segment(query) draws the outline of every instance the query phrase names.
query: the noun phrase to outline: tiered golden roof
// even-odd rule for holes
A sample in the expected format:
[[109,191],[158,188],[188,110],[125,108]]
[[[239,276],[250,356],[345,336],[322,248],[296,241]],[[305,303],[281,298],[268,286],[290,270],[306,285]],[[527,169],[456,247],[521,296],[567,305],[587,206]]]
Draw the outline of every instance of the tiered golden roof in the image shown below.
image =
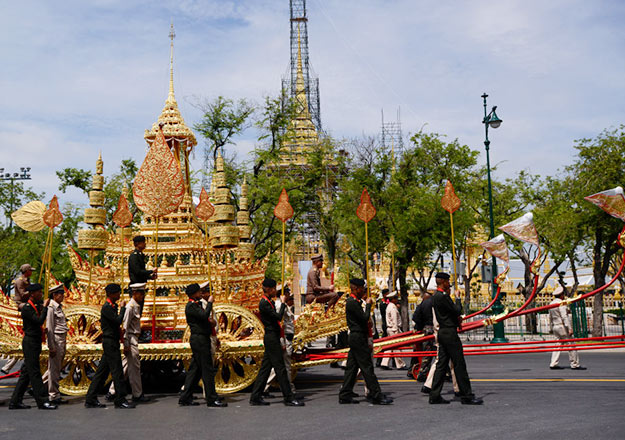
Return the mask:
[[281,146],[280,159],[280,166],[284,167],[301,166],[306,165],[307,161],[306,153],[311,151],[319,144],[319,137],[313,122],[309,111],[302,62],[300,33],[298,28],[298,51],[296,81],[295,100],[296,112],[295,117],[291,120],[288,129],[290,139]]

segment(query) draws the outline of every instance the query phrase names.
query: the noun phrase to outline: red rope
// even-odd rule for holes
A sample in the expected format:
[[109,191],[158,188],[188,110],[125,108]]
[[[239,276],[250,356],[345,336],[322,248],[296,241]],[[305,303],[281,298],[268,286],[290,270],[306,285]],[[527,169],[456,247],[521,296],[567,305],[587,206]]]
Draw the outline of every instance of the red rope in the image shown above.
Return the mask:
[[5,379],[16,377],[19,377],[20,373],[20,370],[10,373],[6,375],[0,376],[0,380]]
[[496,295],[488,305],[482,309],[478,311],[468,315],[464,317],[464,320],[466,320],[473,317],[483,313],[492,307],[496,301],[500,296],[501,291],[501,287],[499,284],[498,286]]

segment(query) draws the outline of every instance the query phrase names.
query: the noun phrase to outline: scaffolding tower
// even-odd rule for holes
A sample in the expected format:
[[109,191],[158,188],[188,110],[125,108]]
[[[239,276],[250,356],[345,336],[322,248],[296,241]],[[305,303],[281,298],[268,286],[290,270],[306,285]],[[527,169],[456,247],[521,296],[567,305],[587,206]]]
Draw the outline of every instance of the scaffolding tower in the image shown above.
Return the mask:
[[383,108],[381,111],[381,117],[382,121],[381,130],[381,140],[382,146],[385,150],[392,149],[396,152],[400,152],[403,151],[403,137],[401,125],[400,110],[398,106],[397,113],[397,118],[395,122],[385,122]]
[[282,89],[285,90],[290,98],[295,99],[296,95],[296,86],[298,62],[298,52],[301,46],[302,67],[308,106],[312,121],[320,134],[321,132],[320,104],[319,85],[319,79],[315,74],[309,61],[309,53],[307,23],[306,0],[290,0],[290,64],[289,71],[286,76],[282,78]]

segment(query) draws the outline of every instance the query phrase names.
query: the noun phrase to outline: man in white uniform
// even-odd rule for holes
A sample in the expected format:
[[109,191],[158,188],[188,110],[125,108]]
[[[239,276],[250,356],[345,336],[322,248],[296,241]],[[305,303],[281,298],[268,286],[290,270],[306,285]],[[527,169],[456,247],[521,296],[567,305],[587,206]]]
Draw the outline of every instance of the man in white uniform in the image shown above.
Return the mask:
[[[553,293],[554,298],[551,304],[559,304],[559,306],[549,310],[550,330],[558,340],[567,339],[573,336],[573,331],[568,313],[567,306],[563,302],[565,292],[562,286],[558,286]],[[569,350],[568,353],[571,369],[578,370],[585,370],[586,368],[580,366],[578,352],[574,350]],[[550,369],[555,370],[564,368],[558,365],[561,351],[554,351],[551,356]],[[567,343],[561,342],[561,347]]]
[[[388,336],[393,336],[401,333],[402,322],[398,304],[399,300],[396,290],[385,297],[389,300],[389,302],[386,308],[386,323]],[[406,365],[402,358],[398,357],[395,357],[395,362],[398,369],[402,370],[406,370]],[[383,369],[389,369],[390,357],[385,357],[380,364]]]

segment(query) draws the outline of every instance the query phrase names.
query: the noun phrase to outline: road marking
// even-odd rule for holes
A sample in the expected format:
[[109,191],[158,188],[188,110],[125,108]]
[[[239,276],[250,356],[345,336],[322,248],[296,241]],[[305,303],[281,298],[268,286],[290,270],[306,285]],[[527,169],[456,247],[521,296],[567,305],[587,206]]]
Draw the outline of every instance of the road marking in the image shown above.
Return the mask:
[[[585,378],[543,378],[521,379],[510,378],[510,379],[501,378],[483,379],[477,379],[471,378],[471,382],[625,382],[625,379],[617,379]],[[420,383],[410,379],[379,379],[379,383]],[[342,383],[342,380],[306,380],[301,383]],[[360,383],[365,382],[361,379],[357,381]]]

